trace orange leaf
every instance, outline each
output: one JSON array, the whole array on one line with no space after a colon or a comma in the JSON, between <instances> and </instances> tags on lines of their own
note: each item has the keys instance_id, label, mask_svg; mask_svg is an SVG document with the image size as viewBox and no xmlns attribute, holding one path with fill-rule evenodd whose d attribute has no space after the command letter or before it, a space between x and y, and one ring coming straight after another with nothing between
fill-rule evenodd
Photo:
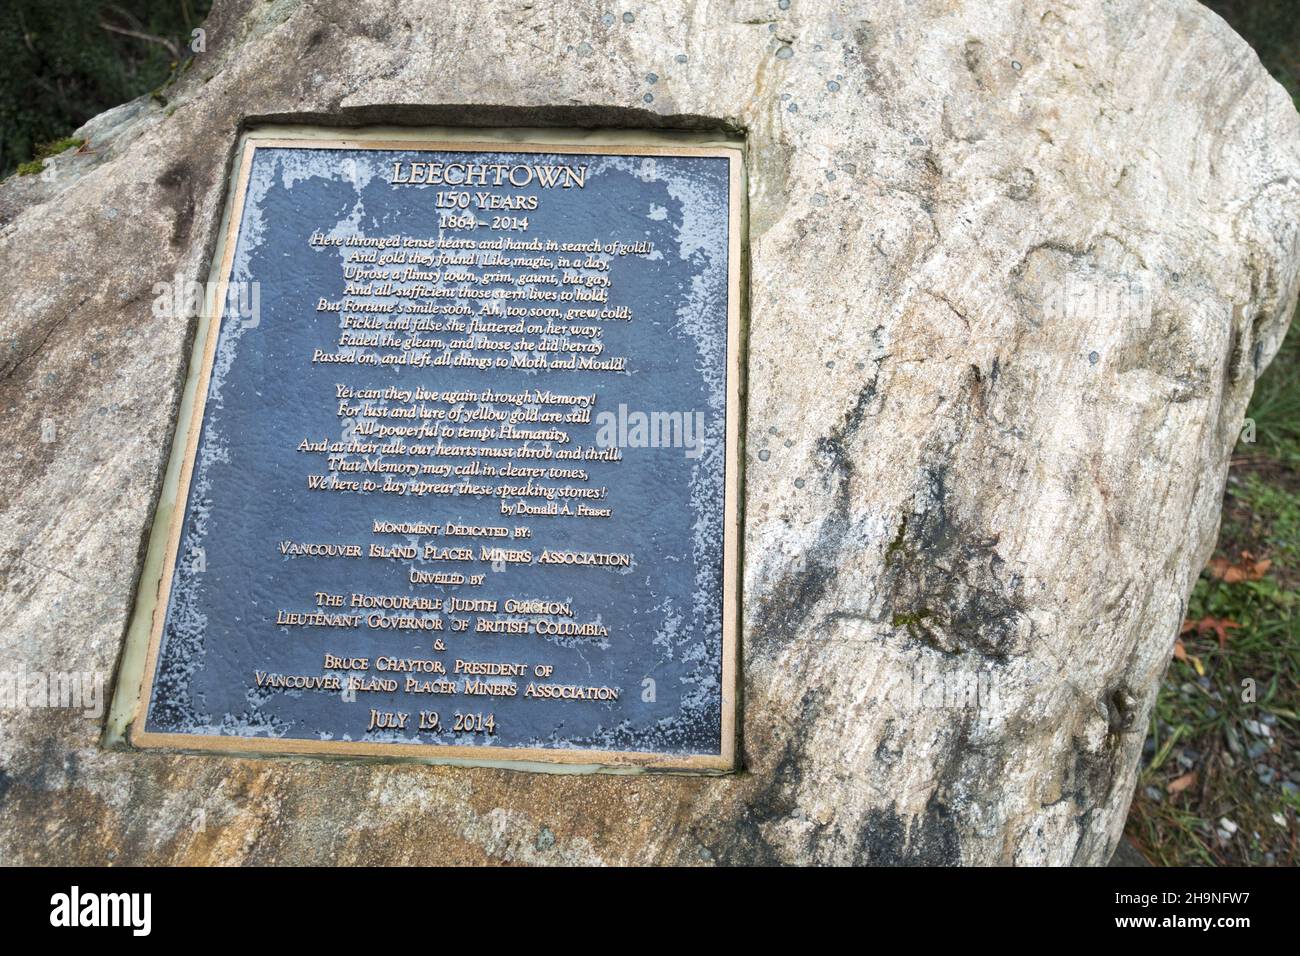
<instances>
[{"instance_id":1,"label":"orange leaf","mask_svg":"<svg viewBox=\"0 0 1300 956\"><path fill-rule=\"evenodd\" d=\"M1206 569L1212 578L1219 580L1226 580L1233 573L1234 569L1227 558L1220 557L1216 557L1209 562Z\"/></svg>"},{"instance_id":2,"label":"orange leaf","mask_svg":"<svg viewBox=\"0 0 1300 956\"><path fill-rule=\"evenodd\" d=\"M1207 632L1212 632L1216 635L1221 650L1226 649L1227 630L1240 629L1241 625L1229 619L1206 616L1195 622L1185 622L1184 633L1188 630L1188 623L1194 628L1197 635Z\"/></svg>"},{"instance_id":3,"label":"orange leaf","mask_svg":"<svg viewBox=\"0 0 1300 956\"><path fill-rule=\"evenodd\" d=\"M1187 656L1186 649L1181 637L1176 639L1173 651L1173 657L1180 661L1187 661Z\"/></svg>"},{"instance_id":4,"label":"orange leaf","mask_svg":"<svg viewBox=\"0 0 1300 956\"><path fill-rule=\"evenodd\" d=\"M1206 569L1212 578L1231 584L1261 580L1271 567L1271 559L1255 560L1250 551L1242 551L1237 562L1230 562L1226 557L1216 557L1209 562Z\"/></svg>"},{"instance_id":5,"label":"orange leaf","mask_svg":"<svg viewBox=\"0 0 1300 956\"><path fill-rule=\"evenodd\" d=\"M1170 795L1179 793L1195 784L1198 776L1197 771L1193 770L1176 778L1167 785L1167 791Z\"/></svg>"},{"instance_id":6,"label":"orange leaf","mask_svg":"<svg viewBox=\"0 0 1300 956\"><path fill-rule=\"evenodd\" d=\"M1212 626L1217 636L1220 650L1226 650L1227 635L1227 631L1231 629L1240 629L1241 625L1227 619L1212 619Z\"/></svg>"}]
</instances>

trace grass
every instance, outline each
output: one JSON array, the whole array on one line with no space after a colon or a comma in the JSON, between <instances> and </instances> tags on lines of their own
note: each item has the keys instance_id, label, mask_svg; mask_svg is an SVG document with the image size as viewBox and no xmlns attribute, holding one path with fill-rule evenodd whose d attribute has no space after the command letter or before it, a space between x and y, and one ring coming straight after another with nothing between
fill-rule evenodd
<instances>
[{"instance_id":1,"label":"grass","mask_svg":"<svg viewBox=\"0 0 1300 956\"><path fill-rule=\"evenodd\" d=\"M41 173L44 168L44 161L67 150L75 148L79 149L85 145L85 140L74 137L66 137L55 141L43 144L38 149L35 159L18 165L17 170L18 175L33 175Z\"/></svg>"},{"instance_id":2,"label":"grass","mask_svg":"<svg viewBox=\"0 0 1300 956\"><path fill-rule=\"evenodd\" d=\"M1293 467L1300 465L1300 341L1293 327L1278 354L1257 385L1248 415L1255 422L1257 445L1273 457Z\"/></svg>"},{"instance_id":3,"label":"grass","mask_svg":"<svg viewBox=\"0 0 1300 956\"><path fill-rule=\"evenodd\" d=\"M1193 590L1181 644L1166 673L1151 720L1140 777L1126 829L1128 837L1151 862L1163 865L1297 865L1297 815L1300 811L1300 397L1300 325L1294 324L1281 350L1259 381L1247 415L1255 427L1254 441L1241 441L1232 461L1217 552ZM1252 45L1265 67L1300 104L1300 20L1293 0L1203 0Z\"/></svg>"},{"instance_id":4,"label":"grass","mask_svg":"<svg viewBox=\"0 0 1300 956\"><path fill-rule=\"evenodd\" d=\"M1125 832L1149 861L1163 865L1295 865L1300 862L1298 815L1300 811L1300 325L1298 321L1256 390L1248 415L1256 424L1255 442L1239 444L1230 472L1220 536L1214 560L1198 580L1190 602L1180 650L1170 664L1153 713L1140 778Z\"/></svg>"}]
</instances>

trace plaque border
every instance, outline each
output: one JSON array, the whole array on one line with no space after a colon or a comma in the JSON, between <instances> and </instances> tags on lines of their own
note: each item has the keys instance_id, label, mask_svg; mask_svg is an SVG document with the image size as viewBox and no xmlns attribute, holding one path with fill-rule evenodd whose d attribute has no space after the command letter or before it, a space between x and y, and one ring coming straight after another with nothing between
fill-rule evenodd
<instances>
[{"instance_id":1,"label":"plaque border","mask_svg":"<svg viewBox=\"0 0 1300 956\"><path fill-rule=\"evenodd\" d=\"M126 731L126 741L135 748L255 756L359 757L401 759L423 763L574 772L588 771L631 772L646 770L726 773L738 769L738 727L741 540L740 513L741 480L740 427L742 415L742 256L745 192L743 145L649 145L633 142L579 144L501 140L392 138L362 136L355 138L296 136L286 130L271 137L247 133L242 140L214 298L204 301L210 314L191 412L182 449L181 465L152 616L143 674ZM253 160L258 150L283 148L459 151L638 156L679 155L728 159L728 284L725 417L723 589L720 752L716 754L670 754L653 752L340 741L159 732L146 730L161 642L217 344L226 310L214 308L226 299ZM548 137L568 131L536 130ZM137 604L131 623L142 610ZM141 581L141 596L149 583Z\"/></svg>"}]
</instances>

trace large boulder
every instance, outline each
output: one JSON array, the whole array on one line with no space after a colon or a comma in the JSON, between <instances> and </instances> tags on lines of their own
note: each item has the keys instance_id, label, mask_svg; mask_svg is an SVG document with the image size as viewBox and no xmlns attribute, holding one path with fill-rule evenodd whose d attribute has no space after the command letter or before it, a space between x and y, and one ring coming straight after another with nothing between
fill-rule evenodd
<instances>
[{"instance_id":1,"label":"large boulder","mask_svg":"<svg viewBox=\"0 0 1300 956\"><path fill-rule=\"evenodd\" d=\"M206 27L206 49L161 93L98 116L83 129L88 148L0 186L0 656L5 671L115 673L175 422L195 322L154 314L154 284L208 273L238 133L248 123L677 127L742 131L747 139L750 194L743 661L743 771L726 777L566 775L301 759L257 760L105 750L99 719L69 709L7 709L0 724L0 858L8 862L740 862L1101 863L1109 857L1123 825L1150 710L1194 581L1214 542L1226 469L1254 382L1282 340L1300 283L1300 117L1252 52L1218 17L1190 0L742 2L408 4L391 0L219 1Z\"/></svg>"}]
</instances>

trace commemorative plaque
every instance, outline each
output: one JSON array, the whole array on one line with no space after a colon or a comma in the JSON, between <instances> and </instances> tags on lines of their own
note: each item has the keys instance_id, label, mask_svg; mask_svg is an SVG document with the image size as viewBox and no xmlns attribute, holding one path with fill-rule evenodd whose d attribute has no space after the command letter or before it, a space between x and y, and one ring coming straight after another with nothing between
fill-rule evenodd
<instances>
[{"instance_id":1,"label":"commemorative plaque","mask_svg":"<svg viewBox=\"0 0 1300 956\"><path fill-rule=\"evenodd\" d=\"M177 443L177 479L130 738L136 746L238 752L391 756L440 761L725 770L734 767L738 538L740 157L729 147L253 137L243 143L189 412Z\"/></svg>"}]
</instances>

